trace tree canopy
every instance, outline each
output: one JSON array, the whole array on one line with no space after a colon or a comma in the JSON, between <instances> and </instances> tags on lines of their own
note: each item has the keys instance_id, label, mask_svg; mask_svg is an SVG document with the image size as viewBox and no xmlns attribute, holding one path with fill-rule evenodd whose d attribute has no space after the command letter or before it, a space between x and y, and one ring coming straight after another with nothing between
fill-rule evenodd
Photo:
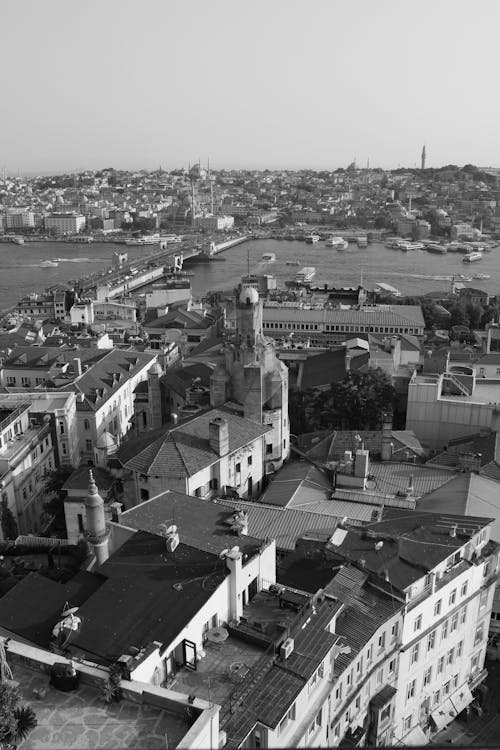
<instances>
[{"instance_id":1,"label":"tree canopy","mask_svg":"<svg viewBox=\"0 0 500 750\"><path fill-rule=\"evenodd\" d=\"M394 407L395 393L388 375L380 368L373 368L364 373L350 372L343 381L331 384L328 390L291 391L289 407L291 433L296 434L326 429L356 430L381 428L384 413Z\"/></svg>"}]
</instances>

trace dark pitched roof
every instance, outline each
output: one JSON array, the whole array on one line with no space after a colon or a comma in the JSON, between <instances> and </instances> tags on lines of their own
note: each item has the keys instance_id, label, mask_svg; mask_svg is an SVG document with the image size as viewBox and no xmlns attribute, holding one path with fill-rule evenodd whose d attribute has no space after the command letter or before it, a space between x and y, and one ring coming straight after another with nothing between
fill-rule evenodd
<instances>
[{"instance_id":1,"label":"dark pitched roof","mask_svg":"<svg viewBox=\"0 0 500 750\"><path fill-rule=\"evenodd\" d=\"M204 467L215 463L220 457L209 445L209 422L216 417L227 419L229 438L227 450L231 453L268 432L271 428L219 409L210 409L178 426L165 431L126 463L126 468L145 474L160 476L191 476L197 473Z\"/></svg>"},{"instance_id":2,"label":"dark pitched roof","mask_svg":"<svg viewBox=\"0 0 500 750\"><path fill-rule=\"evenodd\" d=\"M346 358L346 350L343 346L341 349L328 351L317 355L308 357L303 364L302 374L299 385L301 390L329 385L340 381L344 379L347 371L345 362ZM359 369L368 364L370 357L369 352L358 352L350 350L351 357L350 364L350 369L354 371Z\"/></svg>"},{"instance_id":3,"label":"dark pitched roof","mask_svg":"<svg viewBox=\"0 0 500 750\"><path fill-rule=\"evenodd\" d=\"M311 502L320 500L329 499L332 492L332 486L330 478L323 472L316 467L307 462L291 461L284 465L282 469L274 476L261 499L264 504L286 507L297 493L300 493L301 503L307 504L308 500Z\"/></svg>"},{"instance_id":4,"label":"dark pitched roof","mask_svg":"<svg viewBox=\"0 0 500 750\"><path fill-rule=\"evenodd\" d=\"M229 573L225 563L216 555L196 549L181 542L173 552L167 552L164 538L139 530L103 564L99 571L108 579L101 587L80 609L83 624L81 630L72 642L72 647L105 663L115 660L131 646L142 647L155 640L168 645L191 620L210 597Z\"/></svg>"},{"instance_id":5,"label":"dark pitched roof","mask_svg":"<svg viewBox=\"0 0 500 750\"><path fill-rule=\"evenodd\" d=\"M163 494L130 509L122 514L122 523L126 526L156 534L160 534L160 525L164 523L177 525L181 541L195 548L217 554L226 548L238 545L243 553L252 554L261 546L262 540L243 534L239 536L231 530L234 510L227 506L208 502L199 498L168 490Z\"/></svg>"},{"instance_id":6,"label":"dark pitched roof","mask_svg":"<svg viewBox=\"0 0 500 750\"><path fill-rule=\"evenodd\" d=\"M89 486L89 466L80 466L67 479L63 486L63 490L81 490L82 494L86 494ZM100 491L106 491L110 489L115 480L108 471L98 466L93 466L92 471L95 481Z\"/></svg>"}]
</instances>

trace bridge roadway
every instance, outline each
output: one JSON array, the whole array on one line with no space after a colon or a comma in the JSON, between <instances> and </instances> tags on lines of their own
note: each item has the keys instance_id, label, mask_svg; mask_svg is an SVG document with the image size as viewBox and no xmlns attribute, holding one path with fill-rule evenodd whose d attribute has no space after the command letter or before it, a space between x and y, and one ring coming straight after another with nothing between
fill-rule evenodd
<instances>
[{"instance_id":1,"label":"bridge roadway","mask_svg":"<svg viewBox=\"0 0 500 750\"><path fill-rule=\"evenodd\" d=\"M111 269L77 280L75 284L79 291L80 296L94 296L99 287L107 287L105 297L111 299L138 289L162 277L166 268L172 268L182 269L183 260L202 254L211 257L246 241L249 237L245 235L235 237L218 244L211 240L209 251L205 250L201 243L197 243L192 240L181 243L171 243L169 247L163 248L128 262L116 270Z\"/></svg>"}]
</instances>

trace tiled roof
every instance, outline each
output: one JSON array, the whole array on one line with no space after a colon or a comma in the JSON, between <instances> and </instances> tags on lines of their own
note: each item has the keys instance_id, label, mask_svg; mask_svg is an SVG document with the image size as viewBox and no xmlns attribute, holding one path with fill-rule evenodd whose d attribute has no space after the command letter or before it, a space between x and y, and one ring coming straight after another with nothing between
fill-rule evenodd
<instances>
[{"instance_id":1,"label":"tiled roof","mask_svg":"<svg viewBox=\"0 0 500 750\"><path fill-rule=\"evenodd\" d=\"M296 495L300 495L301 503L315 502L329 498L332 491L331 481L327 475L314 466L307 462L288 462L272 479L262 498L262 503L284 507L293 501Z\"/></svg>"},{"instance_id":2,"label":"tiled roof","mask_svg":"<svg viewBox=\"0 0 500 750\"><path fill-rule=\"evenodd\" d=\"M77 411L98 411L126 382L155 361L157 355L149 353L113 349L104 351L102 356L86 371L72 383L66 386L61 390L71 390L77 393L82 393L86 396L83 402L77 401Z\"/></svg>"},{"instance_id":3,"label":"tiled roof","mask_svg":"<svg viewBox=\"0 0 500 750\"><path fill-rule=\"evenodd\" d=\"M335 351L328 351L321 354L309 357L304 361L299 386L301 390L323 386L343 380L346 374L345 356L346 352L345 348ZM356 371L368 364L370 356L367 352L357 352L353 351L350 362L350 367L351 371Z\"/></svg>"},{"instance_id":4,"label":"tiled roof","mask_svg":"<svg viewBox=\"0 0 500 750\"><path fill-rule=\"evenodd\" d=\"M385 462L370 462L370 475L373 476L374 490L386 494L393 495L400 491L406 491L411 475L415 496L421 496L430 492L454 478L454 473L446 469L430 468L425 465Z\"/></svg>"},{"instance_id":5,"label":"tiled roof","mask_svg":"<svg viewBox=\"0 0 500 750\"><path fill-rule=\"evenodd\" d=\"M87 350L73 349L62 349L59 347L50 347L42 346L38 347L26 346L18 346L4 362L4 368L9 369L15 368L32 369L39 368L48 372L55 364L71 364L75 358L79 358L83 364L94 364L106 356L108 350L96 349Z\"/></svg>"},{"instance_id":6,"label":"tiled roof","mask_svg":"<svg viewBox=\"0 0 500 750\"><path fill-rule=\"evenodd\" d=\"M229 436L228 451L232 453L267 433L271 428L221 410L211 409L176 427L168 430L131 459L126 462L126 468L146 475L187 477L196 474L203 468L216 463L220 456L209 446L209 422L215 418L227 419Z\"/></svg>"},{"instance_id":7,"label":"tiled roof","mask_svg":"<svg viewBox=\"0 0 500 750\"><path fill-rule=\"evenodd\" d=\"M383 326L416 327L424 328L425 324L420 306L396 305L390 306L357 309L339 310L335 309L311 310L295 307L280 307L264 306L263 315L265 321L286 321L303 323L318 322L326 324L343 325Z\"/></svg>"},{"instance_id":8,"label":"tiled roof","mask_svg":"<svg viewBox=\"0 0 500 750\"><path fill-rule=\"evenodd\" d=\"M259 503L231 500L217 500L218 503L237 510L245 510L248 514L248 530L251 535L258 538L264 538L275 539L277 548L293 550L297 540L307 532L319 530L328 534L333 533L338 523L338 517L321 513L305 512L301 510L264 506Z\"/></svg>"}]
</instances>

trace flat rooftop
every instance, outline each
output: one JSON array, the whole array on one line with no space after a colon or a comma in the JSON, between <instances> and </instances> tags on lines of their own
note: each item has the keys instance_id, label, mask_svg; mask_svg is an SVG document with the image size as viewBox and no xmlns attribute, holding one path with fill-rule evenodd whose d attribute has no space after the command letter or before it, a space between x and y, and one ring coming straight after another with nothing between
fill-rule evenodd
<instances>
[{"instance_id":1,"label":"flat rooftop","mask_svg":"<svg viewBox=\"0 0 500 750\"><path fill-rule=\"evenodd\" d=\"M48 675L17 662L11 665L15 681L19 682L23 701L32 706L36 714L38 725L21 745L22 750L66 750L71 747L77 750L94 750L98 748L144 750L165 749L168 737L168 747L175 748L189 730L189 726L183 718L151 706L124 700L109 705L105 703L98 688L82 683L75 692L62 692L50 686ZM46 690L39 698L34 691Z\"/></svg>"}]
</instances>

